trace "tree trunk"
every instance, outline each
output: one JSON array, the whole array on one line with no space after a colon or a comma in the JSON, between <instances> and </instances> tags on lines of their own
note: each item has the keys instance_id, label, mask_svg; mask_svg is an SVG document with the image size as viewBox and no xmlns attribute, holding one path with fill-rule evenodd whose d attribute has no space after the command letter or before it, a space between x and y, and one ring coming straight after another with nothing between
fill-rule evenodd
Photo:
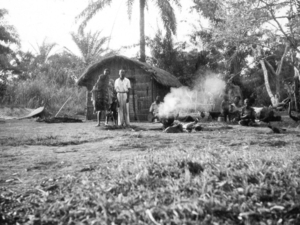
<instances>
[{"instance_id":1,"label":"tree trunk","mask_svg":"<svg viewBox=\"0 0 300 225\"><path fill-rule=\"evenodd\" d=\"M261 59L260 62L261 65L263 70L265 85L267 92L271 100L272 104L273 104L275 98L271 90L269 82L268 73L265 63L263 59Z\"/></svg>"},{"instance_id":2,"label":"tree trunk","mask_svg":"<svg viewBox=\"0 0 300 225\"><path fill-rule=\"evenodd\" d=\"M283 62L289 49L289 43L287 42L285 46L285 49L278 66L276 72L276 93L279 98L280 98L281 86L281 76L280 76L282 69Z\"/></svg>"},{"instance_id":3,"label":"tree trunk","mask_svg":"<svg viewBox=\"0 0 300 225\"><path fill-rule=\"evenodd\" d=\"M295 105L295 109L298 113L300 110L300 99L299 84L299 75L300 77L298 69L294 66L294 93Z\"/></svg>"},{"instance_id":4,"label":"tree trunk","mask_svg":"<svg viewBox=\"0 0 300 225\"><path fill-rule=\"evenodd\" d=\"M145 18L144 14L145 4L145 0L140 0L140 61L142 62L146 62L145 45Z\"/></svg>"}]
</instances>

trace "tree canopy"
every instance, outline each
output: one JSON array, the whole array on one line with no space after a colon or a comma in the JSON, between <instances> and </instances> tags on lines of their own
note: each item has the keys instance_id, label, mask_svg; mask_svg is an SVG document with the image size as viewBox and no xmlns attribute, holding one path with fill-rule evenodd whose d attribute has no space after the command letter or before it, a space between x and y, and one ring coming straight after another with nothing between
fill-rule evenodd
<instances>
[{"instance_id":1,"label":"tree canopy","mask_svg":"<svg viewBox=\"0 0 300 225\"><path fill-rule=\"evenodd\" d=\"M167 32L170 33L176 34L177 26L176 16L173 8L171 2L180 7L181 7L179 0L152 0L152 1L159 11L159 16L162 21ZM104 8L112 4L112 0L99 0L95 1L91 1L87 7L78 15L77 19L84 18L79 28L80 31L83 31L89 21L100 11ZM145 51L145 30L144 11L150 0L139 0L140 6L140 60L145 62L146 58ZM126 0L127 9L129 20L131 17L134 0Z\"/></svg>"},{"instance_id":2,"label":"tree canopy","mask_svg":"<svg viewBox=\"0 0 300 225\"><path fill-rule=\"evenodd\" d=\"M0 9L0 70L5 71L14 69L13 67L10 63L10 59L14 57L14 51L11 49L11 45L16 44L14 45L18 45L20 44L19 39L19 37L14 27L15 26L10 25L5 19L5 17L8 13L9 12L5 9Z\"/></svg>"},{"instance_id":3,"label":"tree canopy","mask_svg":"<svg viewBox=\"0 0 300 225\"><path fill-rule=\"evenodd\" d=\"M248 75L250 71L249 66L258 68L264 77L265 87L270 98L272 101L275 95L282 96L282 89L284 85L282 71L283 65L287 62L287 58L292 56L291 50L298 52L298 39L299 35L297 30L299 3L295 1L269 0L253 0L249 1L243 0L240 1L228 0L222 2L213 0L209 1L195 0L195 8L211 21L211 25L209 29L198 32L203 41L209 43L210 49L216 49L223 53L221 59L227 61L227 69L234 79L241 75ZM249 56L253 58L250 66L246 59ZM275 81L273 85L268 82L271 77Z\"/></svg>"},{"instance_id":4,"label":"tree canopy","mask_svg":"<svg viewBox=\"0 0 300 225\"><path fill-rule=\"evenodd\" d=\"M109 40L109 38L107 37L102 37L100 31L93 33L90 30L89 32L85 32L71 33L72 39L76 45L81 55L79 58L83 63L86 67L97 61L102 57L104 53L108 53L109 52L107 48L106 44Z\"/></svg>"}]
</instances>

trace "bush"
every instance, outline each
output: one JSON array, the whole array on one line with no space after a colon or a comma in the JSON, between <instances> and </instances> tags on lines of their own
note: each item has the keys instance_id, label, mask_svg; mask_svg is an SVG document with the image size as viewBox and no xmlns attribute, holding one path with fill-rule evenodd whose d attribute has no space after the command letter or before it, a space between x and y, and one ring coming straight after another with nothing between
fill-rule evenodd
<instances>
[{"instance_id":1,"label":"bush","mask_svg":"<svg viewBox=\"0 0 300 225\"><path fill-rule=\"evenodd\" d=\"M60 86L54 82L49 82L49 80L44 77L39 77L34 80L29 79L24 81L16 80L10 83L7 87L6 93L4 98L2 99L2 103L11 107L16 107L37 108L43 106L45 106L47 110L52 113L57 113L57 112L67 99L71 96L71 98L65 106L61 112L61 114L66 114L71 115L78 114L83 115L85 107L85 89L79 87L75 85L64 87Z\"/></svg>"}]
</instances>

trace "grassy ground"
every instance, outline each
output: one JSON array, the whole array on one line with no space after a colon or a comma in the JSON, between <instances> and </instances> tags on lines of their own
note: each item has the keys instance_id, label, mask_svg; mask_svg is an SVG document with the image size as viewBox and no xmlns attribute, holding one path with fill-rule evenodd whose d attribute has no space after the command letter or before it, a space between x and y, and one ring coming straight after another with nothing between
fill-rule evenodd
<instances>
[{"instance_id":1,"label":"grassy ground","mask_svg":"<svg viewBox=\"0 0 300 225\"><path fill-rule=\"evenodd\" d=\"M94 127L95 122L64 124L51 124L39 123L32 120L12 120L0 124L0 224L14 224L18 223L37 224L247 224L300 224L300 139L300 131L292 124L284 133L275 134L267 127L250 128L232 125L230 129L224 129L221 123L203 123L204 127L213 128L198 132L173 134L163 133L159 130L160 124L135 123L135 129L112 130ZM279 126L288 126L284 123Z\"/></svg>"}]
</instances>

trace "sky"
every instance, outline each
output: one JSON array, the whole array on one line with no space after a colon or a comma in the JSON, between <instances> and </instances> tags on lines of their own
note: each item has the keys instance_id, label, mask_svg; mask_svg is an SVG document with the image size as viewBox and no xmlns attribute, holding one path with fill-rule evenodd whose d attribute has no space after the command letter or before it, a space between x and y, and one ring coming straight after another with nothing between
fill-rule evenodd
<instances>
[{"instance_id":1,"label":"sky","mask_svg":"<svg viewBox=\"0 0 300 225\"><path fill-rule=\"evenodd\" d=\"M71 39L70 32L76 32L79 24L75 22L75 18L88 4L89 0L0 0L0 7L7 9L9 13L6 17L7 21L16 28L21 40L22 51L30 51L34 53L36 48L46 39L47 42L56 42L58 45L54 51L60 51L65 47L69 49L77 55L80 53ZM127 8L124 0L113 1L112 5L99 12L88 24L86 31L102 31L103 36L112 36L109 47L113 49L118 49L123 46L128 46L139 43L139 5L137 0L133 6L133 11L131 20L128 19ZM181 41L188 39L188 34L193 28L193 24L197 23L198 14L190 12L189 8L192 4L192 0L184 0L181 11L176 8L176 12L178 27L178 33L174 40ZM153 36L159 27L163 28L154 5L150 3L148 12L146 9L145 16L146 23L145 30L147 36ZM122 52L126 55L135 54L137 50L134 52Z\"/></svg>"}]
</instances>

